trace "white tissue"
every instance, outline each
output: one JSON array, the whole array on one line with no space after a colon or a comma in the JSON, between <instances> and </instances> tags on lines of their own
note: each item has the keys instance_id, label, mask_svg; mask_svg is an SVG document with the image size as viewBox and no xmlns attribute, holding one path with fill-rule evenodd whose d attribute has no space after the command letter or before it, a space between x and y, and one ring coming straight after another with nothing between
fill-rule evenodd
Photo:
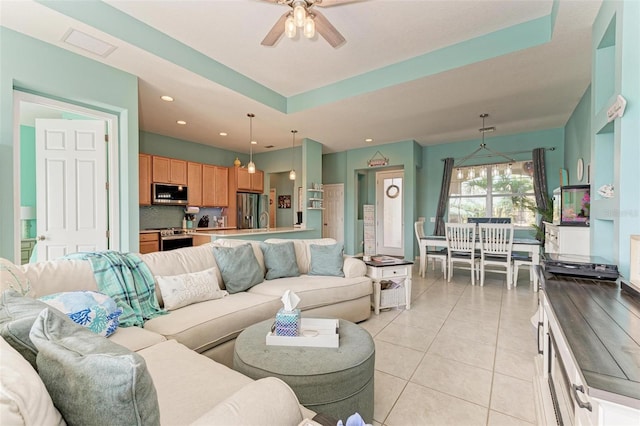
<instances>
[{"instance_id":1,"label":"white tissue","mask_svg":"<svg viewBox=\"0 0 640 426\"><path fill-rule=\"evenodd\" d=\"M199 207L195 207L189 206L184 209L185 213L190 214L195 214L199 213L200 210Z\"/></svg>"},{"instance_id":2,"label":"white tissue","mask_svg":"<svg viewBox=\"0 0 640 426\"><path fill-rule=\"evenodd\" d=\"M284 306L284 310L290 312L294 310L297 306L300 301L300 299L295 293L290 290L286 290L283 295L281 299L281 302L282 300Z\"/></svg>"}]
</instances>

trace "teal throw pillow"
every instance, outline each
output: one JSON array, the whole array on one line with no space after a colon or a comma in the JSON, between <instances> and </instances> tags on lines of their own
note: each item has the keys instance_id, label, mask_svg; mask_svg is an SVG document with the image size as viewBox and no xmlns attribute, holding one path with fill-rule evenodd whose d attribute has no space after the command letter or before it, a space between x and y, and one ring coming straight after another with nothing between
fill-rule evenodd
<instances>
[{"instance_id":1,"label":"teal throw pillow","mask_svg":"<svg viewBox=\"0 0 640 426\"><path fill-rule=\"evenodd\" d=\"M300 275L296 259L294 244L291 240L291 242L277 243L262 243L260 244L264 257L265 265L267 270L266 275L266 279L268 280L286 277L296 277Z\"/></svg>"},{"instance_id":2,"label":"teal throw pillow","mask_svg":"<svg viewBox=\"0 0 640 426\"><path fill-rule=\"evenodd\" d=\"M69 425L160 425L160 415L156 390L144 360L141 356L71 321L51 314L53 308L47 308L38 315L31 330L30 337L39 350L37 357L37 370L55 405Z\"/></svg>"},{"instance_id":3,"label":"teal throw pillow","mask_svg":"<svg viewBox=\"0 0 640 426\"><path fill-rule=\"evenodd\" d=\"M114 333L119 325L119 317L122 313L124 309L118 307L115 301L110 297L103 293L92 291L74 291L70 292L63 292L45 296L38 299L64 313L72 320L76 323L85 327L97 334L107 337Z\"/></svg>"},{"instance_id":4,"label":"teal throw pillow","mask_svg":"<svg viewBox=\"0 0 640 426\"><path fill-rule=\"evenodd\" d=\"M333 245L322 245L310 244L310 251L311 258L310 263L310 269L308 275L312 275L333 276L344 277L343 266L344 261L343 254L343 243L338 243Z\"/></svg>"},{"instance_id":5,"label":"teal throw pillow","mask_svg":"<svg viewBox=\"0 0 640 426\"><path fill-rule=\"evenodd\" d=\"M5 290L0 297L0 335L36 369L36 357L38 350L31 340L29 336L30 331L39 313L48 307L48 305L36 299L22 295L14 290ZM53 315L57 314L62 318L72 322L64 314L54 309Z\"/></svg>"},{"instance_id":6,"label":"teal throw pillow","mask_svg":"<svg viewBox=\"0 0 640 426\"><path fill-rule=\"evenodd\" d=\"M227 291L231 294L245 291L257 284L263 282L264 278L262 269L256 257L250 244L245 244L235 247L225 247L213 246L213 253L219 268Z\"/></svg>"}]
</instances>

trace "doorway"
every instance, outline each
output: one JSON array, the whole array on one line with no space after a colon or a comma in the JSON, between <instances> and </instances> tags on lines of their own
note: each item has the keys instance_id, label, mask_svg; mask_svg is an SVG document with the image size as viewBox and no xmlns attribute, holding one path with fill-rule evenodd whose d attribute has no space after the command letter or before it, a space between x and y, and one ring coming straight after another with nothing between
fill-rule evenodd
<instances>
[{"instance_id":1,"label":"doorway","mask_svg":"<svg viewBox=\"0 0 640 426\"><path fill-rule=\"evenodd\" d=\"M14 261L19 264L18 259L24 260L25 256L21 251L24 239L35 242L37 237L47 238L48 233L42 227L46 221L40 210L44 208L39 200L43 200L47 191L59 190L59 185L40 185L36 183L36 171L42 167L36 165L35 119L57 119L70 124L75 122L80 127L86 126L89 121L99 121L100 136L95 136L95 148L101 159L95 163L95 175L107 181L93 183L93 188L100 189L105 201L88 205L75 199L57 207L61 211L74 211L73 216L80 219L81 223L74 223L76 228L86 228L88 217L100 231L100 235L106 243L96 245L95 249L105 249L120 250L120 205L118 193L119 184L118 171L119 167L118 154L118 117L115 115L15 90L14 96L14 165L16 192L14 211L18 219L22 207L32 207L39 219L32 219L31 233L25 236L20 221L16 220L14 231L15 248ZM58 249L50 251L50 256L55 257L68 252L88 249L93 244L75 244L71 241L63 241L57 236ZM85 151L90 144L86 133L81 132L84 139L72 143ZM84 173L85 178L74 180L85 194L88 174ZM48 260L47 250L39 250L36 245L37 260ZM85 173L93 166L87 161L80 162ZM28 135L33 134L33 139Z\"/></svg>"},{"instance_id":2,"label":"doorway","mask_svg":"<svg viewBox=\"0 0 640 426\"><path fill-rule=\"evenodd\" d=\"M392 171L385 171L376 173L376 253L381 254L395 256L404 256L404 173L401 169Z\"/></svg>"},{"instance_id":3,"label":"doorway","mask_svg":"<svg viewBox=\"0 0 640 426\"><path fill-rule=\"evenodd\" d=\"M324 203L325 209L323 213L323 238L332 238L339 242L344 242L344 184L324 184Z\"/></svg>"}]
</instances>

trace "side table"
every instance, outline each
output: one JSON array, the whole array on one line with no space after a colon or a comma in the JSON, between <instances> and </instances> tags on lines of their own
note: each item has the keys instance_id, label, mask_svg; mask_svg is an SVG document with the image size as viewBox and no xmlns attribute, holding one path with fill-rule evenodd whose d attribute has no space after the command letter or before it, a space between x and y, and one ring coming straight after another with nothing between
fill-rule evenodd
<instances>
[{"instance_id":1,"label":"side table","mask_svg":"<svg viewBox=\"0 0 640 426\"><path fill-rule=\"evenodd\" d=\"M389 257L384 256L385 261L375 261L376 255L369 261L363 261L367 266L367 276L372 279L374 288L373 295L373 305L375 314L378 315L382 308L396 307L404 305L408 311L410 308L412 285L412 272L413 262L405 259L400 259L390 260ZM400 280L403 279L404 293L404 300L399 301L393 298L387 302L381 300L382 291L380 282L384 280Z\"/></svg>"}]
</instances>

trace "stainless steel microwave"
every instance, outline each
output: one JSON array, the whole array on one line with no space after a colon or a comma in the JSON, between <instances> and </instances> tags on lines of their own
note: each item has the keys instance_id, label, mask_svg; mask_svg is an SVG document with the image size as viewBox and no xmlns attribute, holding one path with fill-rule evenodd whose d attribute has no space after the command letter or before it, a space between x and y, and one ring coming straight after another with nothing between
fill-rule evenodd
<instances>
[{"instance_id":1,"label":"stainless steel microwave","mask_svg":"<svg viewBox=\"0 0 640 426\"><path fill-rule=\"evenodd\" d=\"M169 205L184 205L188 204L188 190L187 186L181 185L170 184L152 183L152 204Z\"/></svg>"}]
</instances>

